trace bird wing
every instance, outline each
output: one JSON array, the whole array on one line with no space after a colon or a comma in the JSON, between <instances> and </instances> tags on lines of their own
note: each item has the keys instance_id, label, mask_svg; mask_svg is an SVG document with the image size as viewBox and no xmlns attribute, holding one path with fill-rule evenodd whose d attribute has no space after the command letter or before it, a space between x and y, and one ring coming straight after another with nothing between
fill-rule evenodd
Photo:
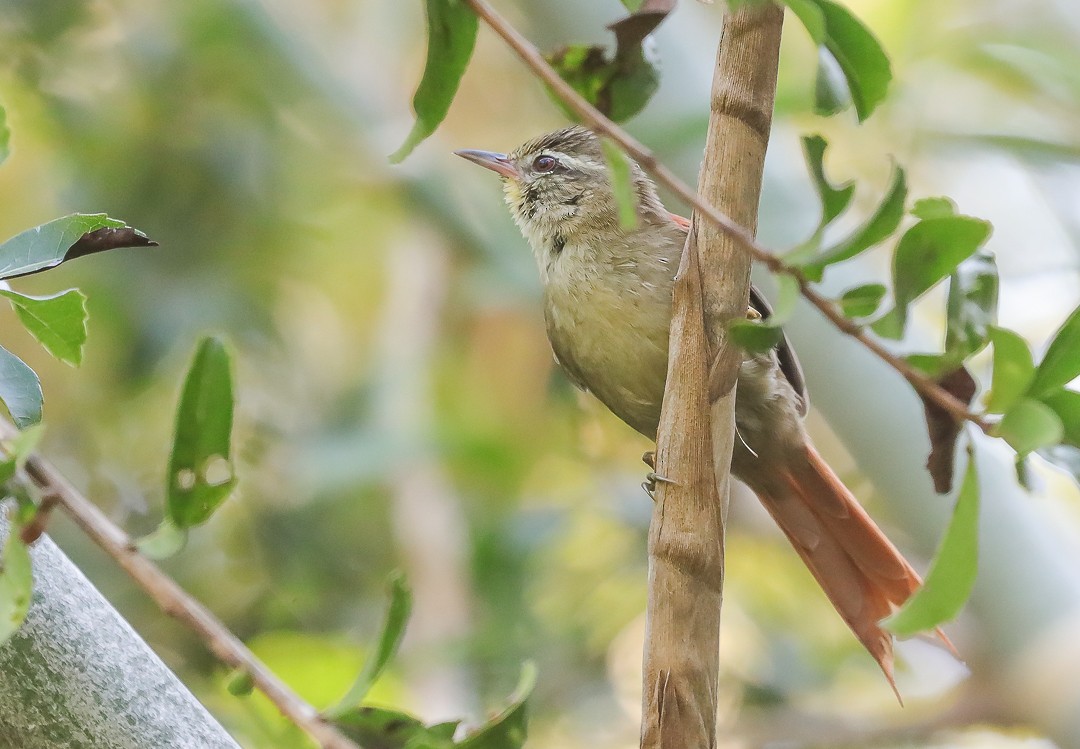
<instances>
[{"instance_id":1,"label":"bird wing","mask_svg":"<svg viewBox=\"0 0 1080 749\"><path fill-rule=\"evenodd\" d=\"M809 405L809 400L802 368L798 358L785 333L782 332L780 340L775 348L778 363L782 373L800 399L799 414L806 415ZM765 319L772 315L772 309L766 298L756 286L750 285L749 305ZM682 230L688 232L691 224L690 220L677 214L670 213L671 220Z\"/></svg>"}]
</instances>

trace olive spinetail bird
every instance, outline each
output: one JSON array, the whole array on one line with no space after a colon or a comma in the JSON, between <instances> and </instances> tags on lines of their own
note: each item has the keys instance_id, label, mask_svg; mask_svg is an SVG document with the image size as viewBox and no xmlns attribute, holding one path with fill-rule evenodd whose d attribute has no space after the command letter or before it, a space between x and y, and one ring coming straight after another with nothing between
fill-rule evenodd
<instances>
[{"instance_id":1,"label":"olive spinetail bird","mask_svg":"<svg viewBox=\"0 0 1080 749\"><path fill-rule=\"evenodd\" d=\"M673 283L690 222L664 209L653 183L636 163L631 162L631 177L637 203L637 227L623 228L600 141L590 130L575 125L529 141L508 154L474 150L456 151L457 155L497 173L503 178L505 199L539 266L547 332L557 362L574 383L593 394L624 422L650 439L656 438L666 378ZM813 447L802 424L808 403L799 363L786 339L768 353L746 356L740 368L736 394L735 417L737 432L730 471L753 490L779 525L839 613L880 666L894 689L892 637L877 623L905 602L922 581ZM749 309L766 317L770 311L760 292L751 288Z\"/></svg>"}]
</instances>

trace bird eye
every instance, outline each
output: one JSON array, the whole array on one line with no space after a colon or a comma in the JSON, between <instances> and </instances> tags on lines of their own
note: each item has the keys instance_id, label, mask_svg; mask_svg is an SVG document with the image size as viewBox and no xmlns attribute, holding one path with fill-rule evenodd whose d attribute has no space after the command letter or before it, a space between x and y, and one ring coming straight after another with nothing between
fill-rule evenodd
<instances>
[{"instance_id":1,"label":"bird eye","mask_svg":"<svg viewBox=\"0 0 1080 749\"><path fill-rule=\"evenodd\" d=\"M557 163L556 159L554 157L547 155L540 155L533 162L533 168L536 172L545 173L553 171Z\"/></svg>"}]
</instances>

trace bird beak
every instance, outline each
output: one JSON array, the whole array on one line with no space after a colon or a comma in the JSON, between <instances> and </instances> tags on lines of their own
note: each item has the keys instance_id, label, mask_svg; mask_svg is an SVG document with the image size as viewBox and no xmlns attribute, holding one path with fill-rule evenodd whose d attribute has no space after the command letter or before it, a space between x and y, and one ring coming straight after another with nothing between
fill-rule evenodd
<instances>
[{"instance_id":1,"label":"bird beak","mask_svg":"<svg viewBox=\"0 0 1080 749\"><path fill-rule=\"evenodd\" d=\"M463 158L495 172L503 177L517 179L522 175L506 154L479 150L459 150L454 153Z\"/></svg>"}]
</instances>

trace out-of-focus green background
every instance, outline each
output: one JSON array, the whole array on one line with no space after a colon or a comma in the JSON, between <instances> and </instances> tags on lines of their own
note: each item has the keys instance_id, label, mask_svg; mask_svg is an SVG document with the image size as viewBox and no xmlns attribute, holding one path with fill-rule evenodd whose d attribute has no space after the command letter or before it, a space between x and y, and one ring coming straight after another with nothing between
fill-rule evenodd
<instances>
[{"instance_id":1,"label":"out-of-focus green background","mask_svg":"<svg viewBox=\"0 0 1080 749\"><path fill-rule=\"evenodd\" d=\"M80 372L52 362L2 309L3 342L39 370L46 391L46 453L114 519L136 534L157 524L178 383L197 337L210 330L227 334L236 352L240 489L167 568L308 699L325 707L349 685L382 618L384 578L393 567L406 570L418 600L403 653L371 697L435 719L483 715L513 687L521 661L536 659L542 676L532 703L532 747L636 747L649 506L638 456L650 446L556 374L544 335L532 259L503 207L497 180L451 155L457 147L504 149L564 122L544 92L486 29L445 126L399 168L385 160L411 127L409 102L425 55L422 3L402 0L0 0L0 94L13 130L13 156L0 172L0 236L68 212L106 211L148 232L162 247L100 255L15 284L29 293L79 286L90 295L91 336ZM809 115L815 52L795 21L787 26L762 213L761 241L780 250L804 238L818 218L797 144L800 133L823 132L831 141L830 173L861 179L864 212L887 182L891 156L908 168L914 196L952 195L962 211L990 219L1003 278L1002 321L1040 346L1080 296L1080 10L1068 1L861 0L849 3L887 45L897 79L890 100L861 128L849 113L828 121ZM722 643L721 746L990 746L1067 747L1076 704L1080 596L1077 492L1065 476L1037 466L1038 493L1028 498L1007 485L1006 517L1020 517L1048 561L1005 543L984 544L984 558L1011 570L1013 553L1031 567L1017 589L988 589L950 631L974 674L919 641L900 648L904 710L751 496L737 496L730 533ZM261 698L228 696L225 675L195 638L161 614L104 558L59 517L53 530L59 542L245 747L308 747ZM664 73L661 92L629 128L691 181L700 157L721 8L686 0L655 35ZM814 439L900 546L924 569L950 503L928 498L941 511L922 526L874 490L889 480L857 465L817 410L809 418ZM609 39L604 26L623 12L617 0L496 3L540 46ZM838 345L832 335L798 336L816 401L842 404L849 381L816 373L812 362ZM891 456L897 439L891 424L867 412L852 443ZM880 378L881 400L893 400L904 387L881 369L852 366L850 378ZM889 259L881 253L833 280L881 278ZM935 346L941 298L922 304L923 346ZM896 456L898 474L922 473L921 461Z\"/></svg>"}]
</instances>

